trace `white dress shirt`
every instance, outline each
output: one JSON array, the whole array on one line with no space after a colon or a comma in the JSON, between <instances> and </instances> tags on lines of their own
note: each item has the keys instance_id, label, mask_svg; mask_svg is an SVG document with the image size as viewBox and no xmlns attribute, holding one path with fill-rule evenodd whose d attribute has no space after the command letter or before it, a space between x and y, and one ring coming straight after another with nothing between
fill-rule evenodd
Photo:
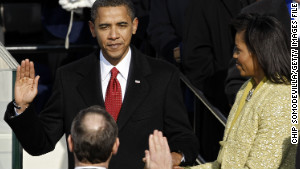
<instances>
[{"instance_id":1,"label":"white dress shirt","mask_svg":"<svg viewBox=\"0 0 300 169\"><path fill-rule=\"evenodd\" d=\"M101 83L102 87L103 99L105 101L106 92L108 84L110 80L111 74L110 72L113 67L115 67L118 69L119 73L117 76L117 78L119 82L121 87L122 97L122 101L123 101L126 90L127 81L129 70L131 58L131 50L130 47L125 57L115 66L114 66L107 61L103 55L102 50L100 50L100 65Z\"/></svg>"}]
</instances>

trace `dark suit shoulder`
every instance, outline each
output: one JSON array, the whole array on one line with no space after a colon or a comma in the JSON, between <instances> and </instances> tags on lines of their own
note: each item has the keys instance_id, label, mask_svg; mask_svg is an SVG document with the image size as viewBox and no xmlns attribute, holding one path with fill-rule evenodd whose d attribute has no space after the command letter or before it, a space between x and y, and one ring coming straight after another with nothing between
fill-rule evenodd
<instances>
[{"instance_id":1,"label":"dark suit shoulder","mask_svg":"<svg viewBox=\"0 0 300 169\"><path fill-rule=\"evenodd\" d=\"M178 71L178 68L172 64L164 60L154 58L148 57L147 58L148 60L150 65L154 67L156 67L154 68L160 71Z\"/></svg>"},{"instance_id":2,"label":"dark suit shoulder","mask_svg":"<svg viewBox=\"0 0 300 169\"><path fill-rule=\"evenodd\" d=\"M143 72L143 74L147 74L149 73L155 75L155 76L159 74L160 75L164 74L165 73L169 74L175 72L179 72L179 70L175 66L171 64L166 61L148 56L144 54L138 50L134 47L132 47L132 52L135 68L135 69Z\"/></svg>"},{"instance_id":3,"label":"dark suit shoulder","mask_svg":"<svg viewBox=\"0 0 300 169\"><path fill-rule=\"evenodd\" d=\"M139 55L145 58L151 66L157 68L155 69L168 70L175 70L178 68L176 67L172 64L164 60L156 58L151 57L144 54L139 51L137 52L138 54Z\"/></svg>"},{"instance_id":4,"label":"dark suit shoulder","mask_svg":"<svg viewBox=\"0 0 300 169\"><path fill-rule=\"evenodd\" d=\"M70 63L63 66L58 69L59 71L66 72L85 72L92 67L96 65L96 63L97 63L101 62L99 60L99 49L92 52L92 53L82 58ZM98 59L99 62L97 62Z\"/></svg>"}]
</instances>

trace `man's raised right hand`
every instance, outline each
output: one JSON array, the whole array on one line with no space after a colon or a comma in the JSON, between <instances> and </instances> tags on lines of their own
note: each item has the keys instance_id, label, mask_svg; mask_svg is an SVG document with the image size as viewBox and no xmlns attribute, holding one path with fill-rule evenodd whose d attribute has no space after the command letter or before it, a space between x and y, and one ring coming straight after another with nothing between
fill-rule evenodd
<instances>
[{"instance_id":1,"label":"man's raised right hand","mask_svg":"<svg viewBox=\"0 0 300 169\"><path fill-rule=\"evenodd\" d=\"M22 109L17 109L17 113L21 113L25 111L25 110L33 100L36 96L38 92L38 81L40 77L41 76L35 76L35 71L33 62L28 59L26 59L21 62L21 66L18 66L17 70L14 93L15 97L15 103Z\"/></svg>"}]
</instances>

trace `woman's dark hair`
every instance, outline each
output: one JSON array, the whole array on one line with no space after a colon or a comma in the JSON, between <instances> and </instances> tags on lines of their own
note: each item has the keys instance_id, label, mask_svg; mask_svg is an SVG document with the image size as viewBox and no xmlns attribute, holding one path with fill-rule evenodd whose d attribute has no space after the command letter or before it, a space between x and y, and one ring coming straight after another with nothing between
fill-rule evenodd
<instances>
[{"instance_id":1,"label":"woman's dark hair","mask_svg":"<svg viewBox=\"0 0 300 169\"><path fill-rule=\"evenodd\" d=\"M257 59L259 64L263 70L267 79L275 83L284 83L289 84L291 80L291 65L290 46L287 34L283 28L280 22L275 18L271 16L254 14L240 14L233 22L232 24L238 33L244 32L244 41L248 49Z\"/></svg>"}]
</instances>

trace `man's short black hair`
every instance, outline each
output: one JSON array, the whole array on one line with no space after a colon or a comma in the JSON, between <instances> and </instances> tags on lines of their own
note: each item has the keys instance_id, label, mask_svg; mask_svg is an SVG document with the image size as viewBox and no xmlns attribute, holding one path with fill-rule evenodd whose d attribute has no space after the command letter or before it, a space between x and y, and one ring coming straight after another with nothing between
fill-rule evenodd
<instances>
[{"instance_id":1,"label":"man's short black hair","mask_svg":"<svg viewBox=\"0 0 300 169\"><path fill-rule=\"evenodd\" d=\"M79 161L84 163L88 163L88 162L93 164L100 163L107 161L111 154L113 146L117 138L118 134L118 129L117 125L115 121L105 110L105 109L99 106L92 106L88 108L81 110L74 119L72 123L71 130L71 135L73 143L74 151L76 156ZM90 130L84 120L89 115L97 115L101 116L103 120L98 123L102 123L99 128Z\"/></svg>"},{"instance_id":2,"label":"man's short black hair","mask_svg":"<svg viewBox=\"0 0 300 169\"><path fill-rule=\"evenodd\" d=\"M134 20L135 16L135 9L133 3L132 4L131 0L96 0L93 5L91 9L91 20L94 24L94 22L97 16L97 9L100 7L112 7L125 6L127 9L128 13L132 20Z\"/></svg>"}]
</instances>

